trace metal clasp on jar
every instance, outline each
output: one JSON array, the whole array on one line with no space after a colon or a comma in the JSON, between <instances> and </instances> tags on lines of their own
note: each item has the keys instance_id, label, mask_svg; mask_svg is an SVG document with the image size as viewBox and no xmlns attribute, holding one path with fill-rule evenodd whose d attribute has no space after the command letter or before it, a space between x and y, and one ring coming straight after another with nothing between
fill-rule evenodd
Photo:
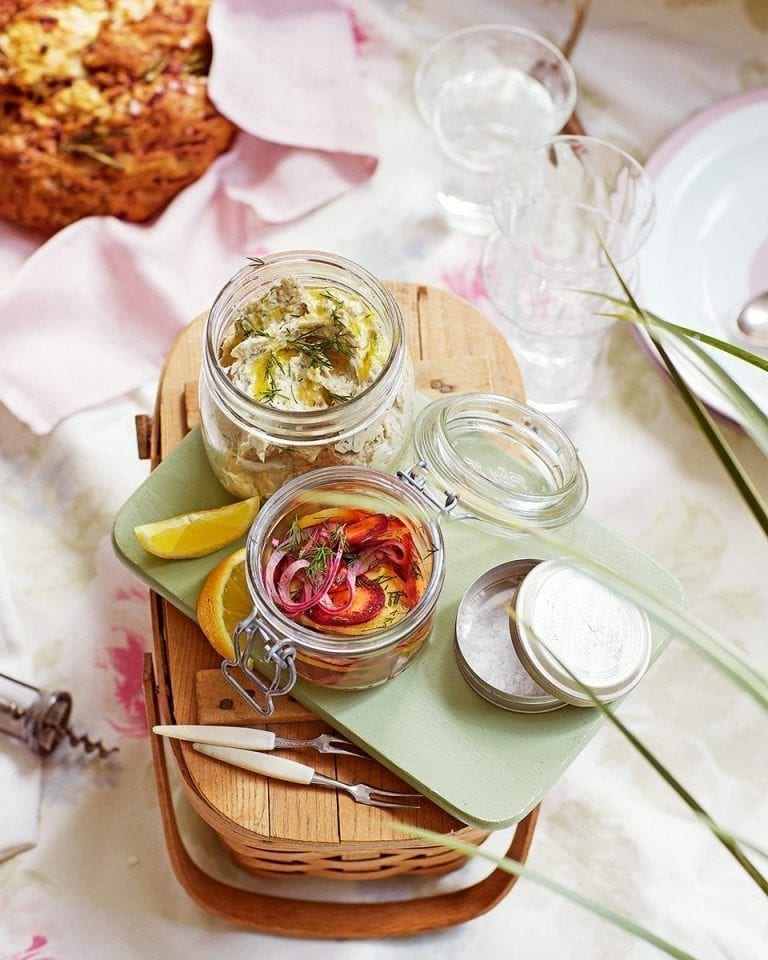
<instances>
[{"instance_id":1,"label":"metal clasp on jar","mask_svg":"<svg viewBox=\"0 0 768 960\"><path fill-rule=\"evenodd\" d=\"M458 504L458 499L455 493L445 490L441 493L429 483L427 473L429 469L429 463L422 458L407 471L398 470L396 476L415 490L434 507L442 515L451 516Z\"/></svg>"},{"instance_id":2,"label":"metal clasp on jar","mask_svg":"<svg viewBox=\"0 0 768 960\"><path fill-rule=\"evenodd\" d=\"M253 709L263 717L270 717L274 712L274 697L288 694L294 687L297 679L296 666L296 650L289 639L278 636L265 625L253 610L246 619L237 624L233 636L234 658L222 661L221 667L222 673L228 682ZM274 664L274 674L271 684L267 684L250 666L254 641L258 635L262 637L266 662ZM230 670L238 666L245 675L262 693L265 701L263 706L253 697L253 691L248 691Z\"/></svg>"}]
</instances>

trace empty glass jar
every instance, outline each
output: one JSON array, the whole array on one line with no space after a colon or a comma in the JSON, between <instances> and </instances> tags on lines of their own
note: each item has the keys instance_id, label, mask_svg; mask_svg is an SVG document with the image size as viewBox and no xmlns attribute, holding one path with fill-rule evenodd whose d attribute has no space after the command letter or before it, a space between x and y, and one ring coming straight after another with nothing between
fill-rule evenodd
<instances>
[{"instance_id":1,"label":"empty glass jar","mask_svg":"<svg viewBox=\"0 0 768 960\"><path fill-rule=\"evenodd\" d=\"M587 498L588 486L585 471L571 440L552 419L521 402L504 397L478 393L468 393L433 401L419 414L414 429L414 445L420 461L411 472L410 479L423 487L427 484L447 498L447 511L455 518L476 522L496 535L515 537L538 528L554 528L569 522L581 511Z\"/></svg>"}]
</instances>

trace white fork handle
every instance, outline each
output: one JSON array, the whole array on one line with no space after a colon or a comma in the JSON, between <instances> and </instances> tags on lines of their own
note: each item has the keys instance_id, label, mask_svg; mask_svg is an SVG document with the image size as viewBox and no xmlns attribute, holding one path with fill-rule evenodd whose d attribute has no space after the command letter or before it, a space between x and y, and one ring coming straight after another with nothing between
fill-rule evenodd
<instances>
[{"instance_id":1,"label":"white fork handle","mask_svg":"<svg viewBox=\"0 0 768 960\"><path fill-rule=\"evenodd\" d=\"M269 731L244 727L233 727L210 725L180 724L176 725L155 725L152 732L165 736L187 741L254 750L273 750L275 745L275 734Z\"/></svg>"},{"instance_id":2,"label":"white fork handle","mask_svg":"<svg viewBox=\"0 0 768 960\"><path fill-rule=\"evenodd\" d=\"M196 751L206 755L256 773L290 782L304 784L310 784L316 772L312 767L284 758L248 750L197 743L192 744Z\"/></svg>"}]
</instances>

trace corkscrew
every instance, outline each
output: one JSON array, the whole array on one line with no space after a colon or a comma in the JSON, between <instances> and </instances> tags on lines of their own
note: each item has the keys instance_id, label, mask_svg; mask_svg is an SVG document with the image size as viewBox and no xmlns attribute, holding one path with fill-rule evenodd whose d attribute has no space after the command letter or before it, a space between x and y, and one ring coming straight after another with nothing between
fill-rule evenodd
<instances>
[{"instance_id":1,"label":"corkscrew","mask_svg":"<svg viewBox=\"0 0 768 960\"><path fill-rule=\"evenodd\" d=\"M70 693L61 690L45 691L0 672L0 680L12 685L14 700L0 694L0 716L9 717L11 729L0 726L0 733L4 733L22 740L39 756L49 756L63 739L73 747L82 747L86 754L97 753L100 758L104 758L117 751L117 746L107 749L100 740L95 742L89 736L76 734L69 725L73 702Z\"/></svg>"}]
</instances>

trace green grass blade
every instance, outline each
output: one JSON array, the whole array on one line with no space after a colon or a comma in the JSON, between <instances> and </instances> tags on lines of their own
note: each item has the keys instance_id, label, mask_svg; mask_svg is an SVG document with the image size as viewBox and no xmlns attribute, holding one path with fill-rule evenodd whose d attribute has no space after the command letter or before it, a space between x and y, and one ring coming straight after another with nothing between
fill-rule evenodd
<instances>
[{"instance_id":1,"label":"green grass blade","mask_svg":"<svg viewBox=\"0 0 768 960\"><path fill-rule=\"evenodd\" d=\"M703 343L730 355L742 361L757 367L765 372L768 372L768 360L739 346L696 330L678 325L664 320L648 310L644 311L654 324L674 335L681 338L685 338L686 342L691 340Z\"/></svg>"},{"instance_id":2,"label":"green grass blade","mask_svg":"<svg viewBox=\"0 0 768 960\"><path fill-rule=\"evenodd\" d=\"M745 430L759 447L764 454L768 455L768 417L747 393L735 382L731 376L710 357L708 353L692 342L685 342L683 353L688 352L698 358L698 370L741 416L742 424ZM649 328L649 334L658 348L660 343ZM676 348L681 349L679 343Z\"/></svg>"},{"instance_id":3,"label":"green grass blade","mask_svg":"<svg viewBox=\"0 0 768 960\"><path fill-rule=\"evenodd\" d=\"M722 435L701 403L692 393L680 375L660 342L659 338L651 328L653 323L637 301L611 256L603 245L603 250L630 305L645 326L664 362L678 391L683 397L701 428L742 495L764 532L768 533L768 512L756 490L727 445ZM768 436L765 416L725 372L707 354L694 344L687 342L685 346L704 360L705 364L712 375L711 379L726 397L738 405L745 402L747 406L751 406L751 415L746 418L756 431L754 438L764 452L768 450Z\"/></svg>"},{"instance_id":4,"label":"green grass blade","mask_svg":"<svg viewBox=\"0 0 768 960\"><path fill-rule=\"evenodd\" d=\"M611 297L609 299L629 307L632 315L626 313L602 313L598 315L642 324L646 329L649 336L658 348L660 342L653 327L659 327L669 332L675 338L677 349L694 355L698 361L698 370L741 416L744 429L764 453L768 455L768 418L752 399L708 353L685 337L682 333L678 334L674 330L687 330L666 322L645 310ZM752 358L750 362L768 371L768 362L735 347L742 359L746 356Z\"/></svg>"},{"instance_id":5,"label":"green grass blade","mask_svg":"<svg viewBox=\"0 0 768 960\"><path fill-rule=\"evenodd\" d=\"M563 660L539 637L539 641L553 658L583 693L587 696L594 706L625 738L656 772L678 795L689 808L702 819L703 823L711 829L714 836L723 845L767 897L768 895L768 881L742 850L734 838L716 824L702 806L650 750L626 726L621 720L598 699L591 688L580 680ZM514 617L514 610L510 608L510 615Z\"/></svg>"},{"instance_id":6,"label":"green grass blade","mask_svg":"<svg viewBox=\"0 0 768 960\"><path fill-rule=\"evenodd\" d=\"M714 421L697 397L693 394L683 379L658 338L653 338L657 349L677 389L718 457L765 534L768 535L768 511L758 492L734 455Z\"/></svg>"},{"instance_id":7,"label":"green grass blade","mask_svg":"<svg viewBox=\"0 0 768 960\"><path fill-rule=\"evenodd\" d=\"M749 839L739 834L721 827L705 815L700 815L700 818L711 831L732 840L740 846L756 854L764 860L768 861L768 850Z\"/></svg>"},{"instance_id":8,"label":"green grass blade","mask_svg":"<svg viewBox=\"0 0 768 960\"><path fill-rule=\"evenodd\" d=\"M694 329L682 326L663 319L645 308L641 308L641 323L644 318L648 321L685 341L694 340L708 345L768 372L768 360L740 346ZM598 296L617 305L625 307L629 305L633 313L637 313L636 308L626 301L610 295L591 291L581 291L592 296ZM619 319L634 321L625 314L610 314L609 316Z\"/></svg>"},{"instance_id":9,"label":"green grass blade","mask_svg":"<svg viewBox=\"0 0 768 960\"><path fill-rule=\"evenodd\" d=\"M434 843L463 854L488 860L504 871L527 879L589 911L638 938L645 941L676 960L697 960L691 954L675 946L646 928L610 908L596 902L519 862L506 857L500 857L454 837L415 827L391 822L392 829L400 833Z\"/></svg>"}]
</instances>

